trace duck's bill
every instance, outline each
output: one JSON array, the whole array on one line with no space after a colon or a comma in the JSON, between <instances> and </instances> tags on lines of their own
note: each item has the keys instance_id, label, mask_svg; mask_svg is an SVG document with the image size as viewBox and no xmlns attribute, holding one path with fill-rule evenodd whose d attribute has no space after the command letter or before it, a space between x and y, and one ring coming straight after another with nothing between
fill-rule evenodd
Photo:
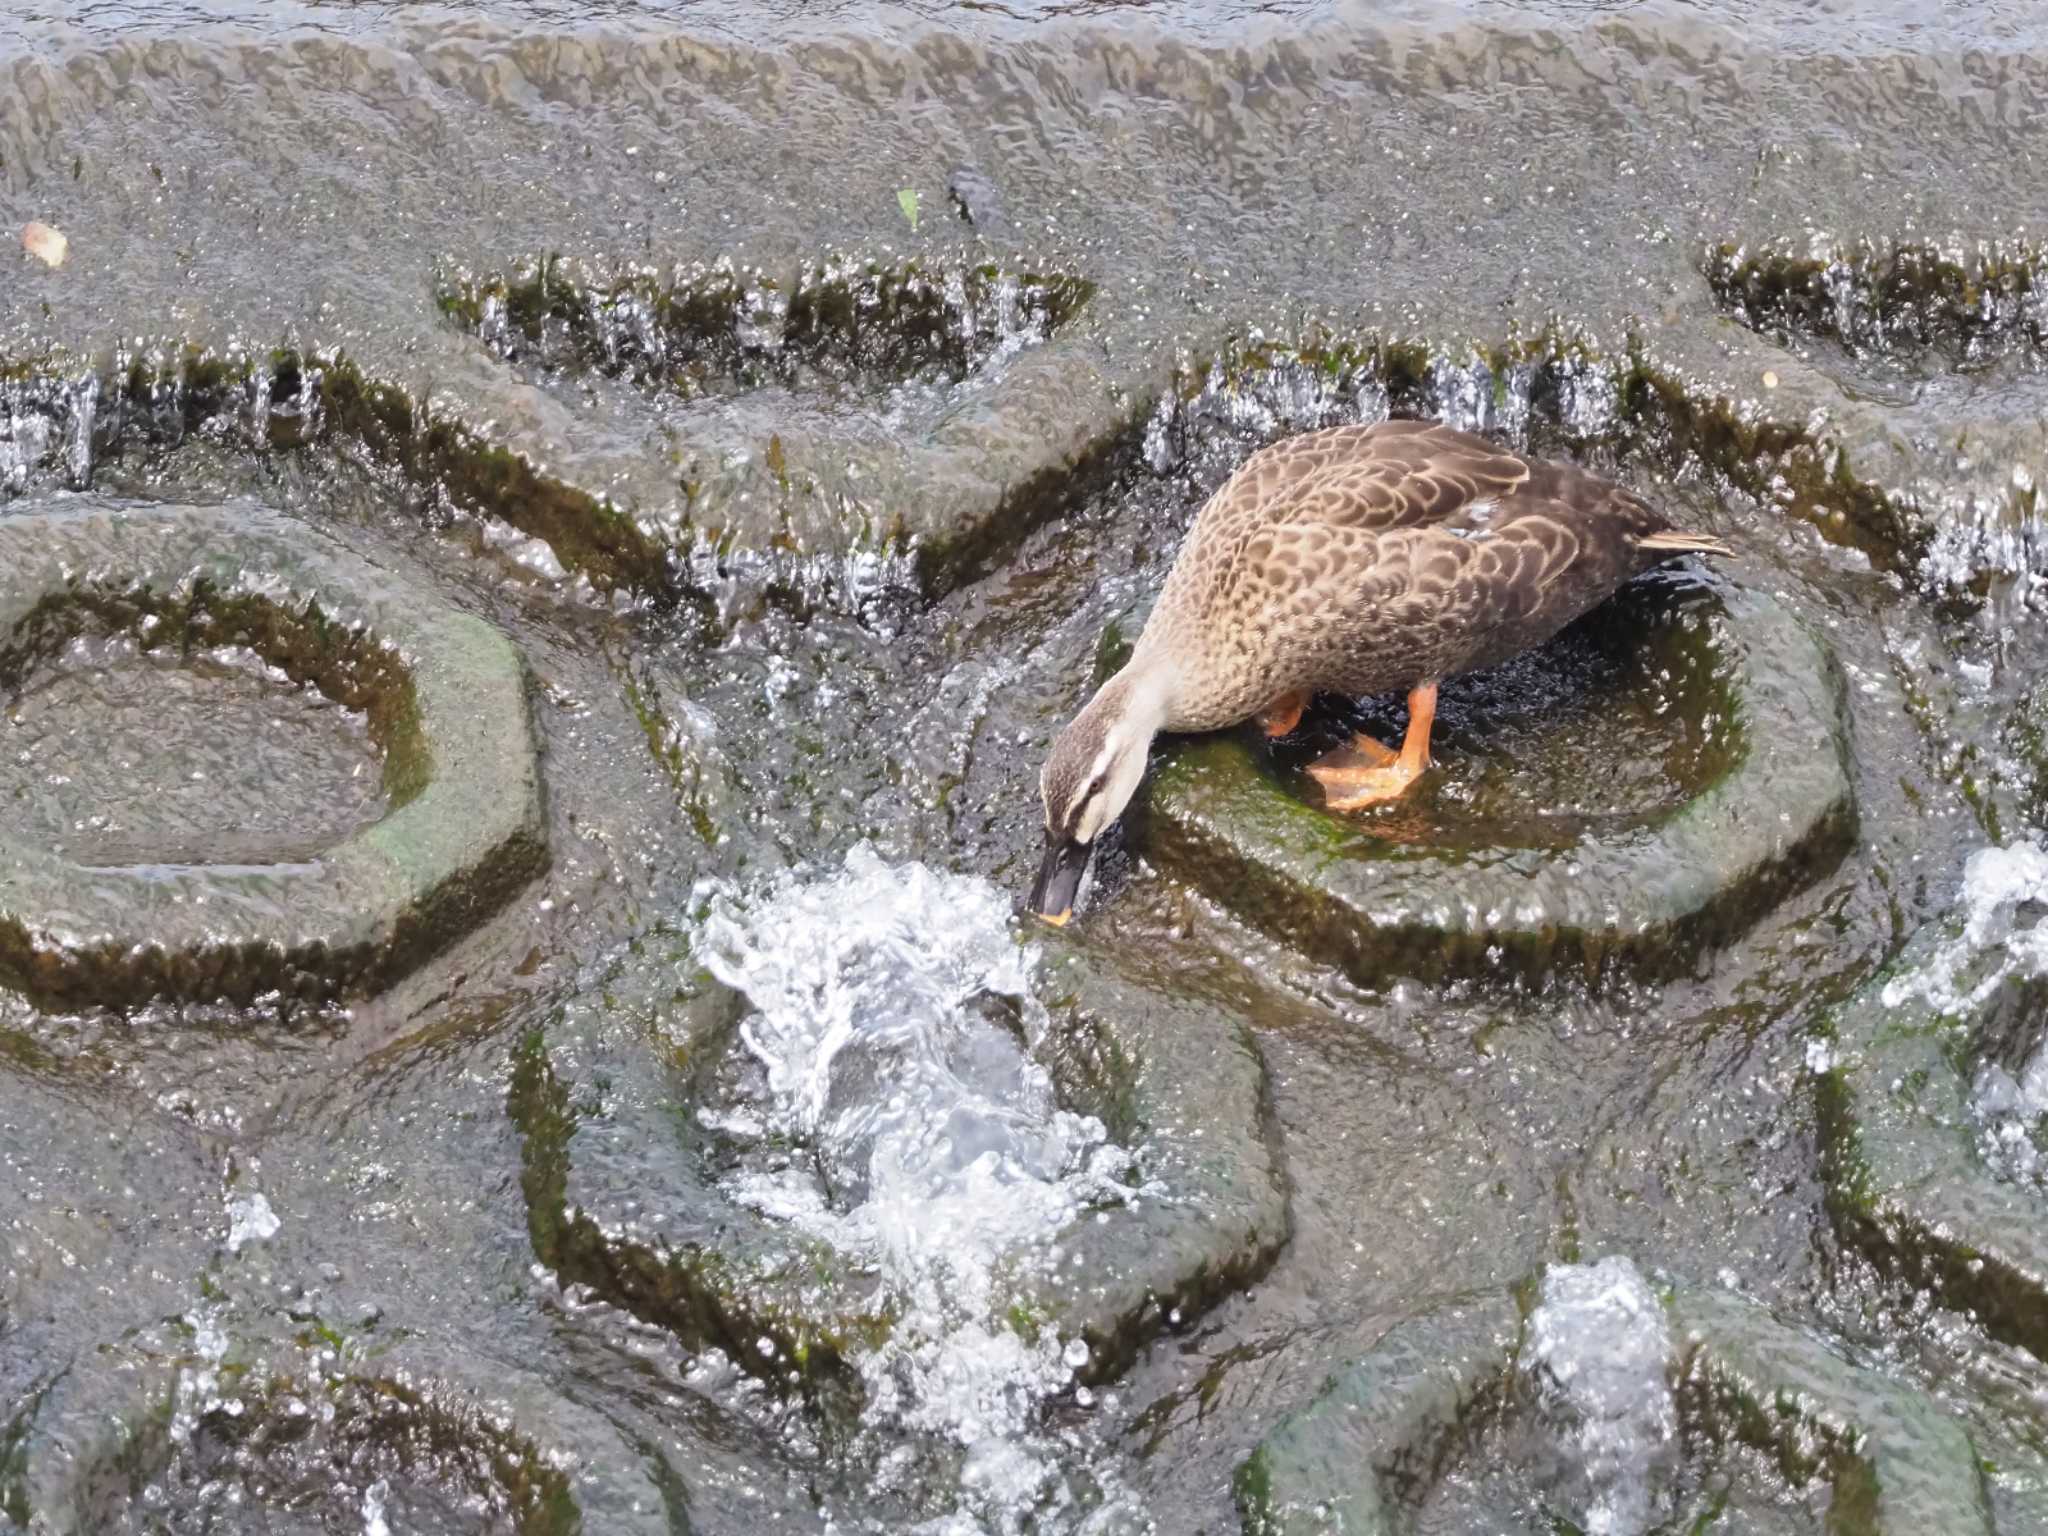
<instances>
[{"instance_id":1,"label":"duck's bill","mask_svg":"<svg viewBox=\"0 0 2048 1536\"><path fill-rule=\"evenodd\" d=\"M1039 874L1031 893L1029 903L1032 912L1055 926L1062 926L1070 919L1078 890L1090 856L1090 845L1073 840L1049 838Z\"/></svg>"}]
</instances>

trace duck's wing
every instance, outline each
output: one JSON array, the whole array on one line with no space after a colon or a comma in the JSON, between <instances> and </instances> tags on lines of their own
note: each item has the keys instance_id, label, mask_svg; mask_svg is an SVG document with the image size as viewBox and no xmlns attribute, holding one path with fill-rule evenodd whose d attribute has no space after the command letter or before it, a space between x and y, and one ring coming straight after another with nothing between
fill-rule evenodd
<instances>
[{"instance_id":1,"label":"duck's wing","mask_svg":"<svg viewBox=\"0 0 2048 1536\"><path fill-rule=\"evenodd\" d=\"M1576 612L1644 567L1664 524L1645 507L1643 520L1591 517L1585 505L1522 495L1508 503L1513 512L1490 525L1410 526L1377 531L1355 525L1320 522L1275 524L1251 534L1232 575L1243 584L1230 600L1235 611L1270 615L1275 628L1327 628L1335 645L1429 643L1432 649L1466 635L1475 642L1499 628L1526 624L1544 612Z\"/></svg>"},{"instance_id":2,"label":"duck's wing","mask_svg":"<svg viewBox=\"0 0 2048 1536\"><path fill-rule=\"evenodd\" d=\"M1204 536L1228 540L1268 525L1309 524L1354 528L1371 532L1452 522L1474 504L1491 505L1520 491L1544 468L1475 435L1430 422L1404 420L1334 428L1284 439L1255 453L1219 491L1202 514Z\"/></svg>"}]
</instances>

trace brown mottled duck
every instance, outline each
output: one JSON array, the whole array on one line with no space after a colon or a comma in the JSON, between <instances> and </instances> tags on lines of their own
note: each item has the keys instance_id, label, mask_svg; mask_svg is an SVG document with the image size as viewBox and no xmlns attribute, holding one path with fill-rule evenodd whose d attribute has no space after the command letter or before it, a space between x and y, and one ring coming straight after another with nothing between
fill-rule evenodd
<instances>
[{"instance_id":1,"label":"brown mottled duck","mask_svg":"<svg viewBox=\"0 0 2048 1536\"><path fill-rule=\"evenodd\" d=\"M1292 731L1314 693L1365 696L1407 689L1410 720L1398 752L1365 735L1309 766L1333 811L1350 811L1401 795L1426 771L1438 684L1446 678L1492 666L1545 642L1641 572L1676 555L1729 553L1714 539L1677 530L1635 493L1580 468L1526 457L1469 433L1426 421L1392 421L1311 431L1257 451L1213 496L1195 519L1132 656L1056 739L1041 777L1048 844L1030 905L1049 922L1066 922L1095 841L1124 811L1141 779L1156 732L1212 732L1256 716L1272 737Z\"/></svg>"}]
</instances>

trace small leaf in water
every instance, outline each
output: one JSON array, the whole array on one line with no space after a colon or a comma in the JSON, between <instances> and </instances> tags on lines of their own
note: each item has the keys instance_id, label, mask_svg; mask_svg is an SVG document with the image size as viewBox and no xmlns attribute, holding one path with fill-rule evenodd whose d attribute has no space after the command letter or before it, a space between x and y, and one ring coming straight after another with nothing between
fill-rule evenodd
<instances>
[{"instance_id":1,"label":"small leaf in water","mask_svg":"<svg viewBox=\"0 0 2048 1536\"><path fill-rule=\"evenodd\" d=\"M917 191L912 188L903 188L897 193L899 207L910 224L913 233L917 231L919 215L919 199Z\"/></svg>"},{"instance_id":2,"label":"small leaf in water","mask_svg":"<svg viewBox=\"0 0 2048 1536\"><path fill-rule=\"evenodd\" d=\"M44 223L33 221L24 227L21 233L21 244L28 253L52 268L63 265L68 253L68 241L61 231Z\"/></svg>"}]
</instances>

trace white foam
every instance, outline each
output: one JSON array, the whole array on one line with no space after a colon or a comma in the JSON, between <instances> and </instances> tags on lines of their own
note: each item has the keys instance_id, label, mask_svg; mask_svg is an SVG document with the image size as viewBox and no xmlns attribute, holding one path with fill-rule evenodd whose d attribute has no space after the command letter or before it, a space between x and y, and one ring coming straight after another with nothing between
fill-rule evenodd
<instances>
[{"instance_id":1,"label":"white foam","mask_svg":"<svg viewBox=\"0 0 2048 1536\"><path fill-rule=\"evenodd\" d=\"M392 1529L385 1516L385 1504L389 1494L388 1482L380 1478L365 1490L361 1502L361 1513L363 1521L363 1536L392 1536Z\"/></svg>"},{"instance_id":2,"label":"white foam","mask_svg":"<svg viewBox=\"0 0 2048 1536\"><path fill-rule=\"evenodd\" d=\"M238 1252L250 1241L267 1241L281 1229L281 1220L275 1213L264 1195L258 1192L229 1197L225 1203L230 1226L227 1242L231 1252Z\"/></svg>"},{"instance_id":3,"label":"white foam","mask_svg":"<svg viewBox=\"0 0 2048 1536\"><path fill-rule=\"evenodd\" d=\"M1988 847L1974 851L1966 861L1961 899L1966 921L1962 933L1942 946L1918 969L1888 981L1881 999L1891 1009L1919 996L1946 1013L1961 1013L1982 1003L2012 976L2034 977L2048 974L2048 924L2020 920L2023 907L2048 903L2048 853L2037 842L2027 841L2004 847Z\"/></svg>"},{"instance_id":4,"label":"white foam","mask_svg":"<svg viewBox=\"0 0 2048 1536\"><path fill-rule=\"evenodd\" d=\"M1989 1165L2002 1176L2015 1182L2048 1183L2048 1146L2044 1146L2044 1134L2048 1132L2048 1049L2037 1048L2016 1076L1995 1062L1980 1068L1969 1106L1979 1128L1979 1151Z\"/></svg>"},{"instance_id":5,"label":"white foam","mask_svg":"<svg viewBox=\"0 0 2048 1536\"><path fill-rule=\"evenodd\" d=\"M1003 1316L1018 1268L1052 1263L1058 1233L1091 1206L1133 1198L1129 1154L1110 1144L1101 1122L1060 1108L1049 1076L1026 1052L1048 1028L1003 894L984 881L885 862L865 843L850 851L842 871L806 882L786 877L756 903L713 902L705 964L753 1004L740 1034L760 1073L705 1118L735 1135L750 1127L809 1148L809 1158L763 1157L728 1180L732 1197L872 1265L894 1294L900 1319L888 1340L859 1359L871 1427L934 1435L964 1448L959 1508L930 1532L1023 1531L1066 1502L1054 1445L1038 1431L1041 1407L1086 1361L1048 1328L1028 1338Z\"/></svg>"},{"instance_id":6,"label":"white foam","mask_svg":"<svg viewBox=\"0 0 2048 1536\"><path fill-rule=\"evenodd\" d=\"M1964 916L1963 930L1938 948L1923 965L1886 983L1881 999L1890 1008L1921 998L1945 1015L1965 1020L2013 979L2031 981L2048 976L2048 924L2031 910L2048 906L2048 851L2034 841L1976 849L1966 862L1960 900ZM2016 1072L1995 1061L1979 1066L1969 1103L1981 1154L1992 1170L2013 1181L2048 1183L2048 1039L2034 1041Z\"/></svg>"},{"instance_id":7,"label":"white foam","mask_svg":"<svg viewBox=\"0 0 2048 1536\"><path fill-rule=\"evenodd\" d=\"M1584 1512L1579 1523L1588 1536L1640 1536L1655 1522L1659 1477L1670 1467L1676 1447L1677 1411L1667 1373L1675 1352L1662 1306L1637 1269L1625 1258L1609 1257L1589 1265L1557 1265L1545 1271L1541 1302L1529 1320L1529 1354L1540 1407L1553 1422L1572 1470L1568 1481Z\"/></svg>"}]
</instances>

